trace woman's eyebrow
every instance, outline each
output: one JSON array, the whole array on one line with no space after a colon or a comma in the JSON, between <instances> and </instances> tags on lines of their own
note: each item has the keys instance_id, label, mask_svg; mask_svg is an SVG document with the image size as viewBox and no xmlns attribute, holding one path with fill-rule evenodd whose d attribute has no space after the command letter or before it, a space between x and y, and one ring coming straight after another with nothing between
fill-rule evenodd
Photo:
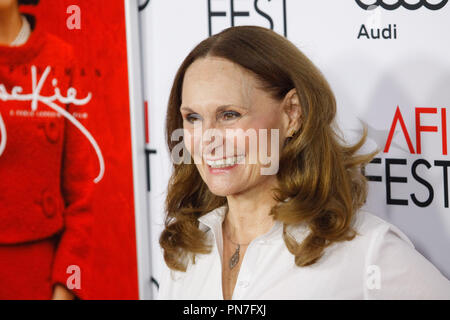
<instances>
[{"instance_id":1,"label":"woman's eyebrow","mask_svg":"<svg viewBox=\"0 0 450 320\"><path fill-rule=\"evenodd\" d=\"M192 109L186 106L181 106L180 109L180 111L184 111L182 110L189 112L194 112Z\"/></svg>"},{"instance_id":2,"label":"woman's eyebrow","mask_svg":"<svg viewBox=\"0 0 450 320\"><path fill-rule=\"evenodd\" d=\"M217 107L216 110L216 112L219 112L224 110L230 107L237 107L241 108L248 109L247 107L243 106L239 106L235 104L225 104L227 105L222 105ZM186 106L181 106L180 111L195 112L190 107Z\"/></svg>"}]
</instances>

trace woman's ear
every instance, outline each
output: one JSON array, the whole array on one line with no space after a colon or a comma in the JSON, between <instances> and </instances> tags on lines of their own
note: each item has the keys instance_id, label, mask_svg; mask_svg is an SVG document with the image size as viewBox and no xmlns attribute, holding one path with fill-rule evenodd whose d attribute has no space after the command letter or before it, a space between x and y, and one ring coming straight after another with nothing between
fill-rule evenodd
<instances>
[{"instance_id":1,"label":"woman's ear","mask_svg":"<svg viewBox=\"0 0 450 320\"><path fill-rule=\"evenodd\" d=\"M292 136L300 129L301 125L302 112L299 97L295 88L289 91L286 95L283 101L283 109L286 116L287 121L286 128L286 136Z\"/></svg>"}]
</instances>

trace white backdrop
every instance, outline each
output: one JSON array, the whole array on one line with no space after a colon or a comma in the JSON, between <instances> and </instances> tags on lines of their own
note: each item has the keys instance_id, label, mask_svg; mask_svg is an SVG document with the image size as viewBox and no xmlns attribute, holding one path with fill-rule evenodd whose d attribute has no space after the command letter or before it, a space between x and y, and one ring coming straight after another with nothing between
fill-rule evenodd
<instances>
[{"instance_id":1,"label":"white backdrop","mask_svg":"<svg viewBox=\"0 0 450 320\"><path fill-rule=\"evenodd\" d=\"M170 88L176 71L184 58L195 45L208 36L233 25L258 25L274 29L294 43L318 66L330 83L338 101L338 121L349 141L354 140L361 132L361 121L369 126L369 138L364 150L381 149L376 162L367 167L366 174L372 176L366 209L396 225L407 234L420 252L437 266L445 276L450 277L450 218L448 180L450 161L446 144L450 123L450 54L448 35L450 28L450 4L445 0L409 0L359 1L361 6L354 0L270 0L151 0L140 15L144 74L144 97L148 103L149 149L156 150L156 154L149 154L151 183L150 200L152 260L152 273L157 282L163 261L158 241L162 229L165 194L171 166L164 138L165 115ZM395 129L388 151L384 152L397 107L402 116L394 123ZM371 11L360 8L365 4L380 4ZM392 11L381 7L396 4L401 5ZM443 7L435 11L430 4ZM401 118L406 126L402 131ZM378 28L380 37L375 39ZM408 3L419 8L414 10Z\"/></svg>"}]
</instances>

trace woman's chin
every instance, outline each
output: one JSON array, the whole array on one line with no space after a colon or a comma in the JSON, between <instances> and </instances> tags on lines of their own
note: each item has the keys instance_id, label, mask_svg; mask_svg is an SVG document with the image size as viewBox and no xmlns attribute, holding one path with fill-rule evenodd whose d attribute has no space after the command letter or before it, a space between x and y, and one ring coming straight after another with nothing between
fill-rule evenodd
<instances>
[{"instance_id":1,"label":"woman's chin","mask_svg":"<svg viewBox=\"0 0 450 320\"><path fill-rule=\"evenodd\" d=\"M229 185L213 184L208 184L208 189L209 187L210 192L217 196L220 196L225 197L239 192L241 190L240 189Z\"/></svg>"},{"instance_id":2,"label":"woman's chin","mask_svg":"<svg viewBox=\"0 0 450 320\"><path fill-rule=\"evenodd\" d=\"M210 192L217 196L220 196L225 197L231 194L233 194L226 188L209 188Z\"/></svg>"}]
</instances>

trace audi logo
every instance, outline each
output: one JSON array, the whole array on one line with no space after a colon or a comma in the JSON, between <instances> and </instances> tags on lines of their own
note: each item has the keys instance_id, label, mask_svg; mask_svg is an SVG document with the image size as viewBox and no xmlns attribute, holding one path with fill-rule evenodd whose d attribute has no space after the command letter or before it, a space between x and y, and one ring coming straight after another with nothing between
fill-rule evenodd
<instances>
[{"instance_id":1,"label":"audi logo","mask_svg":"<svg viewBox=\"0 0 450 320\"><path fill-rule=\"evenodd\" d=\"M404 0L398 0L393 3L387 3L382 0L376 0L375 2L370 0L355 0L359 7L365 10L371 9L379 6L387 10L394 10L402 6L406 9L411 10L417 10L423 6L431 10L438 10L442 8L447 4L448 0L443 0L437 4L430 3L426 0L418 0L420 1L408 0L415 2L411 4ZM364 2L370 2L367 4Z\"/></svg>"}]
</instances>

